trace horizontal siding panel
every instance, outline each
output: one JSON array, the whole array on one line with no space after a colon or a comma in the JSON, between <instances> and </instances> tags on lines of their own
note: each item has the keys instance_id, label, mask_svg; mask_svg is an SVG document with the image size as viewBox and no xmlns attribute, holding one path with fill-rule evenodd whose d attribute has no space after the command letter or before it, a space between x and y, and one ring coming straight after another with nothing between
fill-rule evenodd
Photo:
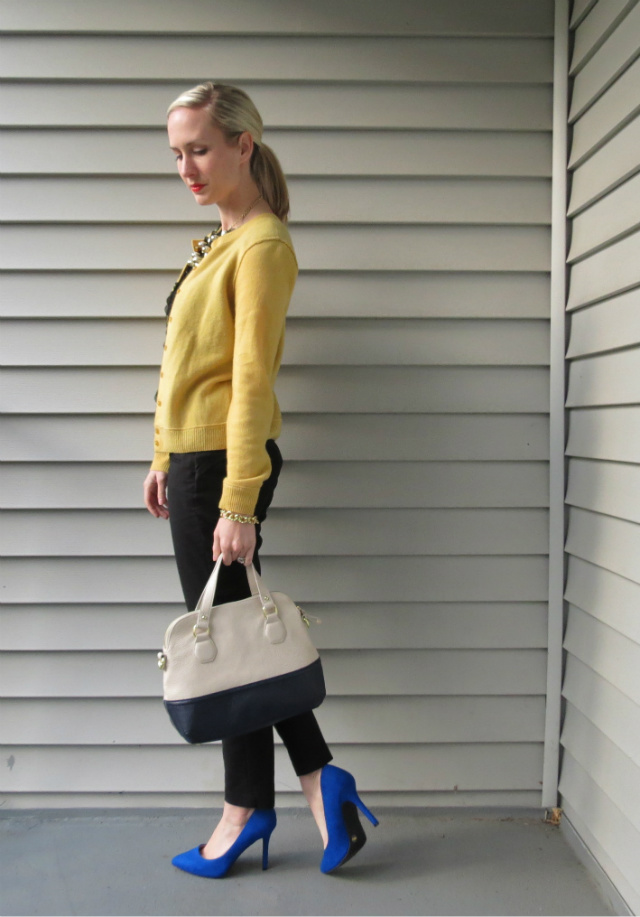
<instances>
[{"instance_id":1,"label":"horizontal siding panel","mask_svg":"<svg viewBox=\"0 0 640 917\"><path fill-rule=\"evenodd\" d=\"M292 595L302 604L313 602L374 601L378 602L419 601L539 602L545 600L547 564L544 557L407 557L403 555L382 562L380 558L346 557L306 558L303 565L298 558L269 557L266 553L266 576L273 587ZM0 569L4 582L4 602L17 604L94 602L99 594L103 602L180 602L182 598L174 563L168 558L133 558L119 557L110 559L72 558L1 559Z\"/></svg>"},{"instance_id":2,"label":"horizontal siding panel","mask_svg":"<svg viewBox=\"0 0 640 917\"><path fill-rule=\"evenodd\" d=\"M295 226L292 233L300 268L316 270L429 270L548 271L549 229L545 227L499 226ZM5 226L0 228L1 257L0 269L21 270L83 269L136 270L159 270L174 265L177 272L191 252L183 227L146 226L144 230L145 246L140 247L141 227L125 225L93 226L33 226ZM35 258L30 246L34 236L46 239ZM203 238L211 226L192 226L196 237Z\"/></svg>"},{"instance_id":3,"label":"horizontal siding panel","mask_svg":"<svg viewBox=\"0 0 640 917\"><path fill-rule=\"evenodd\" d=\"M323 651L323 667L331 695L468 695L545 695L546 653L542 650L401 650ZM156 652L99 652L4 653L0 684L0 694L5 697L157 697L159 703L162 693L162 678L157 666Z\"/></svg>"},{"instance_id":4,"label":"horizontal siding panel","mask_svg":"<svg viewBox=\"0 0 640 917\"><path fill-rule=\"evenodd\" d=\"M574 312L571 318L571 326L569 346L567 352L569 358L584 356L636 345L640 338L640 287L602 302Z\"/></svg>"},{"instance_id":5,"label":"horizontal siding panel","mask_svg":"<svg viewBox=\"0 0 640 917\"><path fill-rule=\"evenodd\" d=\"M572 411L569 425L569 436L567 448L567 455L623 462L640 463L640 408L633 406L621 406L604 408L588 408Z\"/></svg>"},{"instance_id":6,"label":"horizontal siding panel","mask_svg":"<svg viewBox=\"0 0 640 917\"><path fill-rule=\"evenodd\" d=\"M580 24L591 10L598 2L598 0L575 0L571 5L570 28L573 30Z\"/></svg>"},{"instance_id":7,"label":"horizontal siding panel","mask_svg":"<svg viewBox=\"0 0 640 917\"><path fill-rule=\"evenodd\" d=\"M275 507L361 507L365 508L386 507L544 507L548 505L548 464L544 462L408 462L343 461L305 462L289 461L285 455L285 470L280 479L275 500ZM148 468L147 463L119 463L110 464L6 463L0 466L0 506L9 509L90 509L95 508L132 509L141 507L142 483Z\"/></svg>"},{"instance_id":8,"label":"horizontal siding panel","mask_svg":"<svg viewBox=\"0 0 640 917\"><path fill-rule=\"evenodd\" d=\"M548 456L548 421L544 415L463 416L415 415L290 415L286 417L280 443L284 455L293 460L477 460L545 460ZM8 461L151 461L151 421L149 417L109 416L107 423L104 418L84 415L76 417L5 417L0 448L0 459Z\"/></svg>"},{"instance_id":9,"label":"horizontal siding panel","mask_svg":"<svg viewBox=\"0 0 640 917\"><path fill-rule=\"evenodd\" d=\"M369 34L350 7L342 26L337 5L290 16L287 29L262 30L233 10L239 33L215 23L189 31L157 28L170 5L162 2L150 29L128 33L120 0L112 31L97 21L93 30L69 28L19 31L2 39L6 94L0 103L7 133L3 246L9 409L1 452L14 464L36 464L63 466L67 488L92 486L82 474L115 465L111 487L130 480L121 510L108 505L103 481L96 506L37 505L5 515L11 555L0 562L10 640L20 647L20 619L32 614L36 642L3 653L0 681L13 696L11 727L35 746L12 748L16 764L6 777L8 797L101 798L123 793L126 803L167 793L179 804L202 788L219 794L223 783L221 755L197 750L186 774L172 758L181 742L162 715L162 731L129 744L126 730L151 707L163 714L155 655L165 622L182 608L167 526L157 525L139 504L133 482L149 460L152 400L163 333L162 304L176 271L190 252L189 239L211 229L195 220L162 139L167 101L199 78L214 53L219 77L245 86L263 113L268 133L292 177L293 235L301 266L280 390L285 417L282 451L298 465L285 506L272 512L265 575L314 615L332 698L320 714L345 766L367 768L371 788L405 803L410 799L540 799L546 682L549 210L550 129L553 69L552 4L511 3L496 34L488 28L499 16L462 0L469 24L441 0L392 31L401 9L378 11ZM93 723L92 738L81 745L67 724L94 696L119 747L113 748ZM45 172L18 161L20 143L45 143L50 136L56 147ZM43 697L57 719L42 750L28 718ZM279 786L290 789L290 768L278 746ZM131 629L119 645L108 647L125 614ZM343 479L335 466L314 474L325 460L352 464ZM152 749L155 769L150 786L141 773ZM35 235L45 240L27 260L23 249ZM101 620L89 639L79 618ZM426 483L430 460L444 467ZM465 464L494 464L469 476ZM40 766L19 756L39 752ZM388 530L403 520L400 539ZM36 274L30 288L16 282Z\"/></svg>"},{"instance_id":10,"label":"horizontal siding panel","mask_svg":"<svg viewBox=\"0 0 640 917\"><path fill-rule=\"evenodd\" d=\"M568 563L568 572L566 592L566 600L586 612L594 618L631 640L640 643L640 621L637 615L637 609L640 605L640 586L630 580L576 557L570 557Z\"/></svg>"},{"instance_id":11,"label":"horizontal siding panel","mask_svg":"<svg viewBox=\"0 0 640 917\"><path fill-rule=\"evenodd\" d=\"M10 770L3 767L2 792L32 792L36 788L43 792L182 792L187 788L210 792L223 790L222 760L219 753L206 746L187 750L183 747L163 748L89 748L48 748L43 767L43 752L34 748L21 748L18 757L19 765ZM397 791L426 790L537 789L542 756L541 746L532 743L494 744L487 743L478 745L440 746L393 745L353 746L340 756L341 764L359 774L358 785L363 791L384 790L392 784ZM293 776L286 752L280 746L276 751L276 787L290 788ZM5 758L16 751L5 746L0 751ZM403 760L403 768L398 768L398 759Z\"/></svg>"},{"instance_id":12,"label":"horizontal siding panel","mask_svg":"<svg viewBox=\"0 0 640 917\"><path fill-rule=\"evenodd\" d=\"M640 795L637 791L637 765L581 713L568 703L562 731L562 741L565 748L580 765L588 772L610 799L636 827L640 829Z\"/></svg>"},{"instance_id":13,"label":"horizontal siding panel","mask_svg":"<svg viewBox=\"0 0 640 917\"><path fill-rule=\"evenodd\" d=\"M284 367L281 371L276 390L282 411L301 411L308 413L331 411L339 405L342 412L428 412L465 413L544 412L548 405L548 376L544 369L506 368L477 369L469 367L460 369L385 366L369 367L306 367ZM143 413L153 406L153 393L157 388L158 370L123 369L27 369L0 370L0 383L4 394L0 401L6 413Z\"/></svg>"},{"instance_id":14,"label":"horizontal siding panel","mask_svg":"<svg viewBox=\"0 0 640 917\"><path fill-rule=\"evenodd\" d=\"M570 505L623 519L640 524L640 465L572 459L569 464L566 502Z\"/></svg>"},{"instance_id":15,"label":"horizontal siding panel","mask_svg":"<svg viewBox=\"0 0 640 917\"><path fill-rule=\"evenodd\" d=\"M572 224L572 239L569 260L579 259L605 245L609 245L617 239L632 232L638 228L640 221L636 202L640 194L640 173L610 192L606 197L602 198L574 217Z\"/></svg>"},{"instance_id":16,"label":"horizontal siding panel","mask_svg":"<svg viewBox=\"0 0 640 917\"><path fill-rule=\"evenodd\" d=\"M639 579L637 562L640 555L640 527L635 523L573 507L569 511L566 548L567 552L589 562L610 570L637 583Z\"/></svg>"},{"instance_id":17,"label":"horizontal siding panel","mask_svg":"<svg viewBox=\"0 0 640 917\"><path fill-rule=\"evenodd\" d=\"M611 405L636 404L640 403L640 348L632 350L624 350L612 353L583 358L572 362L569 368L568 389L566 407L590 407L600 405Z\"/></svg>"},{"instance_id":18,"label":"horizontal siding panel","mask_svg":"<svg viewBox=\"0 0 640 917\"><path fill-rule=\"evenodd\" d=\"M182 0L178 9L173 2L154 0L137 0L135 5L125 7L117 0L49 0L43 5L37 0L22 0L18 5L5 1L0 7L0 27L7 32L100 32L108 21L110 33L152 33L156 32L209 34L242 33L249 31L253 34L374 34L383 35L431 33L456 35L463 34L550 35L553 31L553 6L550 0L543 0L532 7L529 0L493 0L489 6L479 8L475 0L430 0L429 4L415 4L414 0L400 0L391 7L371 3L367 0L351 0L346 8L342 0L327 0L320 6L292 3L288 0L271 0L267 8L261 0L246 0L241 4L216 4L215 15L203 17L200 0Z\"/></svg>"},{"instance_id":19,"label":"horizontal siding panel","mask_svg":"<svg viewBox=\"0 0 640 917\"><path fill-rule=\"evenodd\" d=\"M552 42L548 39L415 37L391 38L298 36L295 41L279 36L150 36L14 36L0 38L0 77L14 79L79 80L112 80L116 72L120 80L182 80L194 83L210 70L212 60L216 61L217 79L235 84L246 80L307 81L324 81L330 73L332 81L548 83L552 78Z\"/></svg>"},{"instance_id":20,"label":"horizontal siding panel","mask_svg":"<svg viewBox=\"0 0 640 917\"><path fill-rule=\"evenodd\" d=\"M569 290L569 308L572 309L624 291L632 287L640 285L640 232L635 232L582 260L572 266Z\"/></svg>"},{"instance_id":21,"label":"horizontal siding panel","mask_svg":"<svg viewBox=\"0 0 640 917\"><path fill-rule=\"evenodd\" d=\"M167 101L202 74L201 63L215 52L220 77L243 83L264 113L268 132L292 177L293 233L303 275L292 308L280 394L285 416L282 450L301 466L286 497L292 509L273 510L266 574L323 620L316 628L332 693L325 710L328 737L347 749L340 761L356 769L375 757L366 779L398 798L517 798L539 801L546 677L549 156L552 66L551 3L526 12L534 38L496 38L525 15L521 0L510 6L496 35L487 26L499 17L466 2L469 25L438 0L418 16L436 35L421 38L405 23L394 33L382 24L397 21L400 10L380 12L367 37L350 7L344 27L324 9L289 17L289 29L222 34L215 25L179 35L157 29L167 5L143 35L59 27L48 37L34 29L7 38L6 123L27 129L9 136L4 218L4 314L31 319L23 328L7 324L9 408L4 451L11 461L63 465L68 487L81 491L83 474L126 460L131 490L121 510L97 507L24 510L4 520L15 534L7 548L25 556L3 560L3 593L11 601L4 618L16 639L24 612L33 614L42 648L4 654L1 681L10 685L19 669L33 692L11 707L11 729L29 743L29 718L44 695L55 718L39 760L53 764L42 780L16 747L9 796L98 797L124 793L126 802L167 793L179 804L198 786L219 793L223 782L219 751L180 773L171 756L181 743L162 714L154 632L181 607L167 526L155 526L133 495L133 476L144 472L163 324L161 310L172 276L189 253L189 238L211 228L195 225L161 136ZM162 731L131 744L154 757L156 787L145 780L126 733L152 703ZM68 724L92 696L98 699L110 740L92 723L92 738L80 745ZM18 162L20 142L45 142L49 126L56 146L45 173ZM402 518L402 535L422 554L389 557L389 529ZM428 461L495 464L470 475L450 466L423 484ZM338 483L312 472L325 460L356 463ZM104 649L123 614L132 622L127 645ZM21 250L29 232L47 240L27 266ZM102 620L89 651L80 617ZM278 747L279 785L290 787L290 769ZM316 479L334 498L317 510ZM384 461L413 463L414 469L395 468L391 484ZM16 285L25 272L44 275L29 287ZM103 126L108 144L92 155L101 138L88 132ZM79 779L64 773L72 750ZM340 199L339 225L326 202ZM55 627L58 650L44 638ZM124 286L134 275L142 280L135 290ZM123 144L136 163L122 160Z\"/></svg>"},{"instance_id":22,"label":"horizontal siding panel","mask_svg":"<svg viewBox=\"0 0 640 917\"><path fill-rule=\"evenodd\" d=\"M552 122L552 100L550 87L545 86L383 85L361 86L246 84L235 83L248 91L269 128L398 128L413 129L550 131ZM134 93L129 85L106 84L12 83L5 84L0 99L0 124L10 126L45 127L66 126L164 127L167 103L185 89L184 82L154 86L136 84Z\"/></svg>"},{"instance_id":23,"label":"horizontal siding panel","mask_svg":"<svg viewBox=\"0 0 640 917\"><path fill-rule=\"evenodd\" d=\"M573 172L571 184L571 198L568 216L572 216L604 194L628 179L640 169L637 152L640 147L640 117L635 117Z\"/></svg>"},{"instance_id":24,"label":"horizontal siding panel","mask_svg":"<svg viewBox=\"0 0 640 917\"><path fill-rule=\"evenodd\" d=\"M640 8L636 3L619 22L615 30L574 78L570 117L571 121L579 116L639 55L638 36L640 32Z\"/></svg>"},{"instance_id":25,"label":"horizontal siding panel","mask_svg":"<svg viewBox=\"0 0 640 917\"><path fill-rule=\"evenodd\" d=\"M631 120L640 110L640 59L631 65L603 95L573 123L573 134L569 164L570 168L577 166L591 153L616 134L624 124Z\"/></svg>"},{"instance_id":26,"label":"horizontal siding panel","mask_svg":"<svg viewBox=\"0 0 640 917\"><path fill-rule=\"evenodd\" d=\"M539 742L544 728L544 698L525 697L377 697L373 699L353 697L329 697L319 711L325 736L329 744L343 743L353 745L368 743L410 744ZM183 745L183 741L173 727L159 699L45 699L5 699L0 710L0 731L6 744L87 746L94 745ZM83 723L81 735L78 731L79 721ZM370 715L375 704L375 715Z\"/></svg>"},{"instance_id":27,"label":"horizontal siding panel","mask_svg":"<svg viewBox=\"0 0 640 917\"><path fill-rule=\"evenodd\" d=\"M318 130L272 130L264 132L264 141L275 149L284 171L289 179L300 176L450 176L549 177L551 170L551 139L549 134L531 132L475 131L470 134L458 131ZM170 175L176 179L175 160L168 150L165 129L133 128L108 130L64 129L57 130L15 129L0 131L0 165L4 173L29 176L62 175ZM300 190L296 194L296 211L299 217ZM47 147L45 163L37 150Z\"/></svg>"},{"instance_id":28,"label":"horizontal siding panel","mask_svg":"<svg viewBox=\"0 0 640 917\"><path fill-rule=\"evenodd\" d=\"M640 910L640 896L637 889L637 864L640 859L640 833L617 807L612 806L608 798L587 773L570 755L566 755L564 773L560 784L564 813L584 843L597 859L616 889L626 902L631 914Z\"/></svg>"},{"instance_id":29,"label":"horizontal siding panel","mask_svg":"<svg viewBox=\"0 0 640 917\"><path fill-rule=\"evenodd\" d=\"M540 648L546 646L546 608L544 603L454 603L350 603L334 604L321 602L305 604L305 610L312 619L314 644L320 649L467 649ZM157 650L165 629L174 618L184 613L184 604L149 605L7 606L3 607L0 646L3 650L35 651L74 650Z\"/></svg>"},{"instance_id":30,"label":"horizontal siding panel","mask_svg":"<svg viewBox=\"0 0 640 917\"><path fill-rule=\"evenodd\" d=\"M640 765L640 707L603 678L577 659L568 656L563 691L563 695L572 706L586 717L626 755Z\"/></svg>"},{"instance_id":31,"label":"horizontal siding panel","mask_svg":"<svg viewBox=\"0 0 640 917\"><path fill-rule=\"evenodd\" d=\"M609 0L605 3L597 3L576 29L574 33L574 44L570 71L572 75L588 61L613 31L638 0Z\"/></svg>"},{"instance_id":32,"label":"horizontal siding panel","mask_svg":"<svg viewBox=\"0 0 640 917\"><path fill-rule=\"evenodd\" d=\"M542 509L359 509L333 509L288 510L274 509L269 514L269 554L275 556L385 555L390 545L401 544L404 555L520 555L543 554L548 550L548 513ZM6 557L111 556L174 556L168 525L160 525L145 509L116 511L68 510L4 512L0 550Z\"/></svg>"},{"instance_id":33,"label":"horizontal siding panel","mask_svg":"<svg viewBox=\"0 0 640 917\"><path fill-rule=\"evenodd\" d=\"M547 274L471 272L460 275L436 272L358 272L302 271L298 277L289 311L290 318L404 318L480 318L541 319L549 316L549 279ZM26 275L21 272L0 274L0 314L9 317L51 318L60 317L157 318L162 315L165 300L175 278L175 272L43 272Z\"/></svg>"},{"instance_id":34,"label":"horizontal siding panel","mask_svg":"<svg viewBox=\"0 0 640 917\"><path fill-rule=\"evenodd\" d=\"M441 365L503 365L521 367L548 364L548 322L521 320L464 321L439 319L421 321L414 319L290 319L287 325L287 343L283 362L289 366L345 366L345 372L383 365L401 372L410 366ZM153 366L157 377L165 330L165 319L155 320L18 320L4 320L0 356L4 366Z\"/></svg>"},{"instance_id":35,"label":"horizontal siding panel","mask_svg":"<svg viewBox=\"0 0 640 917\"><path fill-rule=\"evenodd\" d=\"M381 177L373 178L323 177L314 178L293 178L288 182L293 216L297 222L335 223L337 218L343 223L377 224L383 217L385 224L486 224L545 225L550 223L549 183L547 179ZM20 223L136 223L142 213L146 222L164 222L170 213L172 225L181 222L192 224L195 216L192 197L182 183L172 176L157 178L138 177L12 178L0 179L4 221ZM336 146L327 156L338 161L340 147ZM378 200L378 208L372 209L371 200Z\"/></svg>"},{"instance_id":36,"label":"horizontal siding panel","mask_svg":"<svg viewBox=\"0 0 640 917\"><path fill-rule=\"evenodd\" d=\"M574 606L570 606L564 645L568 653L572 654L623 693L633 702L640 705L640 646Z\"/></svg>"},{"instance_id":37,"label":"horizontal siding panel","mask_svg":"<svg viewBox=\"0 0 640 917\"><path fill-rule=\"evenodd\" d=\"M634 206L640 198L640 179L637 151L640 140L639 100L640 80L640 4L635 0L602 0L591 8L578 26L574 41L573 88L570 119L573 123L570 168L575 168L569 212L571 235L568 312L571 320L566 406L570 409L567 454L572 457L567 468L566 611L562 765L559 786L564 813L580 839L621 895L629 889L628 848L634 849L633 883L637 884L637 864L640 853L640 800L637 790L640 749L634 724L640 716L640 644L638 552L640 548L640 503L636 496L640 466L640 441L633 426L640 401L637 310L640 279L639 219Z\"/></svg>"}]
</instances>

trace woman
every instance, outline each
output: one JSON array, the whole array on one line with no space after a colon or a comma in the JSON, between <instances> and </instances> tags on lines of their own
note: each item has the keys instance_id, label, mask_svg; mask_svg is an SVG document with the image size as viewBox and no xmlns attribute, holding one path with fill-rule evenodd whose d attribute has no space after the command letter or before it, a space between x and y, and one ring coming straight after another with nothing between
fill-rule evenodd
<instances>
[{"instance_id":1,"label":"woman","mask_svg":"<svg viewBox=\"0 0 640 917\"><path fill-rule=\"evenodd\" d=\"M221 227L199 242L167 301L168 322L157 400L154 459L144 485L145 504L154 517L169 518L180 580L188 609L192 611L217 559L223 558L215 604L243 599L250 594L243 564L253 562L259 571L260 530L276 486L283 459L275 442L282 420L273 389L283 350L285 317L298 269L286 223L289 207L286 183L276 157L262 141L262 120L245 92L222 84L205 83L181 95L168 109L169 144L176 157L179 174L199 206L217 205ZM257 840L263 840L263 868L267 865L268 842L275 825L273 732L271 728L222 741L225 772L225 802L221 819L207 843L174 858L174 864L189 873L222 878L238 856ZM277 724L326 847L320 869L329 873L352 857L366 841L355 806L377 823L358 797L352 775L328 763L332 758L312 711Z\"/></svg>"}]
</instances>

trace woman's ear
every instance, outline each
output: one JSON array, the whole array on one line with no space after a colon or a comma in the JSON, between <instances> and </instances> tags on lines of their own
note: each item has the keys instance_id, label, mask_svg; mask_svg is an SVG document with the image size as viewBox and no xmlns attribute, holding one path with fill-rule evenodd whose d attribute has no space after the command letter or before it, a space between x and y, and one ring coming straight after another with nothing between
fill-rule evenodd
<instances>
[{"instance_id":1,"label":"woman's ear","mask_svg":"<svg viewBox=\"0 0 640 917\"><path fill-rule=\"evenodd\" d=\"M254 147L254 142L251 135L247 130L238 137L238 146L240 154L240 162L250 162Z\"/></svg>"}]
</instances>

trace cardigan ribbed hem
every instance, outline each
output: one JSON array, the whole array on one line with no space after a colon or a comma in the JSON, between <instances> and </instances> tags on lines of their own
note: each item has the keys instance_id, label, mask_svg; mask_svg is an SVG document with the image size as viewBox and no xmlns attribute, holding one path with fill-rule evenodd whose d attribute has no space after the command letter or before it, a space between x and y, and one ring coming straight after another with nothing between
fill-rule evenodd
<instances>
[{"instance_id":1,"label":"cardigan ribbed hem","mask_svg":"<svg viewBox=\"0 0 640 917\"><path fill-rule=\"evenodd\" d=\"M155 440L156 450L150 470L168 472L170 465L170 454L223 450L227 448L226 431L226 424L220 424L203 427L189 428L184 430L156 428ZM221 509L244 515L254 515L262 481L256 485L247 487L225 478L219 505ZM281 428L281 419L278 411L268 438L275 439L279 436Z\"/></svg>"},{"instance_id":2,"label":"cardigan ribbed hem","mask_svg":"<svg viewBox=\"0 0 640 917\"><path fill-rule=\"evenodd\" d=\"M226 423L182 429L172 429L160 428L156 436L156 446L159 451L165 453L185 453L221 450L226 448Z\"/></svg>"}]
</instances>

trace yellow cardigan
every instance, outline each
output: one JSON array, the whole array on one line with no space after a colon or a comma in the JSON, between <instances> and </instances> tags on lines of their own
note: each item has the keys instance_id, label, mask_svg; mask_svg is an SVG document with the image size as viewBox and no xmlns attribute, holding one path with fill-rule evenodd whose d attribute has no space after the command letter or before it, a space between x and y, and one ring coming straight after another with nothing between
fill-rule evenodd
<instances>
[{"instance_id":1,"label":"yellow cardigan","mask_svg":"<svg viewBox=\"0 0 640 917\"><path fill-rule=\"evenodd\" d=\"M151 468L160 471L169 470L170 454L227 449L227 471L219 508L243 514L253 514L262 482L270 475L271 465L265 446L267 440L279 436L282 416L273 390L283 352L285 319L298 268L288 229L277 217L264 213L216 240L200 264L181 283L168 321L155 413L155 453Z\"/></svg>"}]
</instances>

